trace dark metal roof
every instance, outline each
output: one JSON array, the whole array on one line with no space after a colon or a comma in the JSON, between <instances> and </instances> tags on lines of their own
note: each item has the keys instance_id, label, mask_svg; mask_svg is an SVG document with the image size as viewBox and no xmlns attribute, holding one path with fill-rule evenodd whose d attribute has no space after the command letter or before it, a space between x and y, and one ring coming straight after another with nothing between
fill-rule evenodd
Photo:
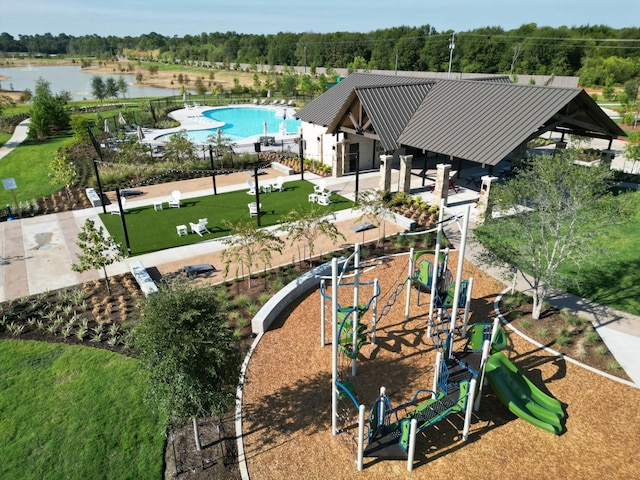
<instances>
[{"instance_id":1,"label":"dark metal roof","mask_svg":"<svg viewBox=\"0 0 640 480\"><path fill-rule=\"evenodd\" d=\"M373 124L382 145L386 151L391 151L399 147L397 140L409 121L432 87L435 82L419 84L356 88L356 93Z\"/></svg>"},{"instance_id":2,"label":"dark metal roof","mask_svg":"<svg viewBox=\"0 0 640 480\"><path fill-rule=\"evenodd\" d=\"M385 86L429 83L433 81L426 78L384 75L379 75L363 73L352 73L327 91L296 112L295 117L303 121L317 125L327 126L334 121L349 98L357 87L374 86Z\"/></svg>"},{"instance_id":3,"label":"dark metal roof","mask_svg":"<svg viewBox=\"0 0 640 480\"><path fill-rule=\"evenodd\" d=\"M591 132L604 137L613 137L625 134L597 105L582 89L547 87L472 81L439 80L433 87L398 139L401 144L494 166L521 143L552 129L579 134Z\"/></svg>"}]
</instances>

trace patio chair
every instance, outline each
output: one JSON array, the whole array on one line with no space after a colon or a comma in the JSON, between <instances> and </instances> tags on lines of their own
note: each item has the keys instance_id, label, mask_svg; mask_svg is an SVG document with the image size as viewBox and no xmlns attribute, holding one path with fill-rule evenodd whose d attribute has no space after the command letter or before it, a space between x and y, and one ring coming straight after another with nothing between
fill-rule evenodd
<instances>
[{"instance_id":1,"label":"patio chair","mask_svg":"<svg viewBox=\"0 0 640 480\"><path fill-rule=\"evenodd\" d=\"M249 212L250 213L250 217L257 216L259 215L259 209L261 208L261 204L257 204L256 202L253 202L248 204Z\"/></svg>"},{"instance_id":2,"label":"patio chair","mask_svg":"<svg viewBox=\"0 0 640 480\"><path fill-rule=\"evenodd\" d=\"M206 218L198 220L200 221L196 224L191 222L189 223L191 230L192 233L197 233L200 237L204 233L210 233L206 226L208 222Z\"/></svg>"},{"instance_id":3,"label":"patio chair","mask_svg":"<svg viewBox=\"0 0 640 480\"><path fill-rule=\"evenodd\" d=\"M251 178L247 179L247 184L249 189L247 192L247 194L254 195L256 194L255 187L255 183Z\"/></svg>"},{"instance_id":4,"label":"patio chair","mask_svg":"<svg viewBox=\"0 0 640 480\"><path fill-rule=\"evenodd\" d=\"M318 194L317 193L317 197L316 202L320 205L326 206L330 204L331 202L330 197L330 193L328 192L323 192Z\"/></svg>"},{"instance_id":5,"label":"patio chair","mask_svg":"<svg viewBox=\"0 0 640 480\"><path fill-rule=\"evenodd\" d=\"M179 190L176 190L172 191L171 196L167 201L169 208L180 208L181 206L181 193Z\"/></svg>"},{"instance_id":6,"label":"patio chair","mask_svg":"<svg viewBox=\"0 0 640 480\"><path fill-rule=\"evenodd\" d=\"M314 193L319 194L321 194L329 191L326 190L326 181L323 179L321 179L316 186L315 184L314 187Z\"/></svg>"},{"instance_id":7,"label":"patio chair","mask_svg":"<svg viewBox=\"0 0 640 480\"><path fill-rule=\"evenodd\" d=\"M118 205L117 203L115 204L110 206L108 211L112 214L116 215L120 215L120 210ZM128 213L127 209L126 208L126 197L122 196L121 195L120 199L122 207L122 212L124 213Z\"/></svg>"},{"instance_id":8,"label":"patio chair","mask_svg":"<svg viewBox=\"0 0 640 480\"><path fill-rule=\"evenodd\" d=\"M282 176L278 176L276 180L276 183L271 184L271 191L276 191L276 190L280 192L284 191L284 185L283 187L284 182L284 178Z\"/></svg>"}]
</instances>

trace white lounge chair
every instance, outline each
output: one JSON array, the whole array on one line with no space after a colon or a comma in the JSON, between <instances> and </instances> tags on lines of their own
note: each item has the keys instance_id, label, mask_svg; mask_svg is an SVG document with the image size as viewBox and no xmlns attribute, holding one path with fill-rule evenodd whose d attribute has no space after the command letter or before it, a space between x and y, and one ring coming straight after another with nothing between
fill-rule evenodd
<instances>
[{"instance_id":1,"label":"white lounge chair","mask_svg":"<svg viewBox=\"0 0 640 480\"><path fill-rule=\"evenodd\" d=\"M290 99L287 103L287 106L291 107L294 106L294 100Z\"/></svg>"},{"instance_id":2,"label":"white lounge chair","mask_svg":"<svg viewBox=\"0 0 640 480\"><path fill-rule=\"evenodd\" d=\"M256 202L253 202L248 204L249 211L250 215L250 217L257 216L259 215L259 210L261 206L261 204L258 205Z\"/></svg>"},{"instance_id":3,"label":"white lounge chair","mask_svg":"<svg viewBox=\"0 0 640 480\"><path fill-rule=\"evenodd\" d=\"M323 192L317 195L317 197L316 202L321 205L326 206L330 204L331 202L330 197L330 193L328 192Z\"/></svg>"},{"instance_id":4,"label":"white lounge chair","mask_svg":"<svg viewBox=\"0 0 640 480\"><path fill-rule=\"evenodd\" d=\"M276 191L276 190L280 192L284 191L284 185L283 187L284 182L284 178L282 176L278 176L276 182L272 184L271 185L271 191Z\"/></svg>"},{"instance_id":5,"label":"white lounge chair","mask_svg":"<svg viewBox=\"0 0 640 480\"><path fill-rule=\"evenodd\" d=\"M169 208L180 208L181 206L181 193L179 190L176 190L172 191L171 196L167 201Z\"/></svg>"},{"instance_id":6,"label":"white lounge chair","mask_svg":"<svg viewBox=\"0 0 640 480\"><path fill-rule=\"evenodd\" d=\"M318 185L314 185L314 193L319 194L321 194L329 191L326 190L326 181L323 179L319 180Z\"/></svg>"},{"instance_id":7,"label":"white lounge chair","mask_svg":"<svg viewBox=\"0 0 640 480\"><path fill-rule=\"evenodd\" d=\"M251 195L255 195L256 194L255 187L255 183L251 178L247 179L247 183L249 190L246 192Z\"/></svg>"},{"instance_id":8,"label":"white lounge chair","mask_svg":"<svg viewBox=\"0 0 640 480\"><path fill-rule=\"evenodd\" d=\"M109 212L112 214L116 215L120 215L121 212L117 203L114 204L109 207ZM122 196L120 198L123 213L128 213L127 209L126 208L126 197Z\"/></svg>"},{"instance_id":9,"label":"white lounge chair","mask_svg":"<svg viewBox=\"0 0 640 480\"><path fill-rule=\"evenodd\" d=\"M197 233L200 237L204 233L210 233L206 226L208 224L208 220L207 218L199 219L199 222L196 224L191 222L189 223L191 230L192 233Z\"/></svg>"}]
</instances>

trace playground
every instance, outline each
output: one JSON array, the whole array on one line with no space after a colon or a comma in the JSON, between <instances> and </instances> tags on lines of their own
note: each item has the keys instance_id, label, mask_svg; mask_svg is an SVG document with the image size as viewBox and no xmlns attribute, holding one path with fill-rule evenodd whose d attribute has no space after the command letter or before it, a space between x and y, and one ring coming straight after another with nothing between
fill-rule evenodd
<instances>
[{"instance_id":1,"label":"playground","mask_svg":"<svg viewBox=\"0 0 640 480\"><path fill-rule=\"evenodd\" d=\"M362 473L357 468L357 413L340 414L340 434L332 435L332 362L330 314L324 347L320 340L320 290L315 290L282 315L262 337L249 363L243 397L243 421L244 445L249 475L259 479L282 478L457 478L518 478L632 478L640 476L640 461L637 455L637 436L640 425L640 415L635 407L640 401L640 390L616 382L540 350L505 328L507 345L503 353L540 391L560 401L567 415L559 436L513 415L487 384L480 394L480 409L472 412L467 441L463 441L465 411L449 414L417 436L412 472L407 471L407 460L391 460L365 456ZM394 407L409 401L419 389L432 389L436 356L433 340L427 336L424 319L430 308L424 292L418 307L418 289L410 288L410 319L405 320L405 289L390 308L384 308L407 274L408 254L384 260L379 266L361 274L360 303L367 302L373 291L368 283L378 278L380 289L376 327L376 345L367 340L359 346L354 391L359 402L365 405L367 418L382 385ZM493 301L505 286L465 261L461 278L473 278L469 323L491 322L494 317ZM339 304L346 305L353 301L349 288L339 292ZM451 251L448 260L453 271L458 261L457 252ZM371 330L370 315L364 313L361 320ZM453 351L461 350L464 341L454 341Z\"/></svg>"}]
</instances>

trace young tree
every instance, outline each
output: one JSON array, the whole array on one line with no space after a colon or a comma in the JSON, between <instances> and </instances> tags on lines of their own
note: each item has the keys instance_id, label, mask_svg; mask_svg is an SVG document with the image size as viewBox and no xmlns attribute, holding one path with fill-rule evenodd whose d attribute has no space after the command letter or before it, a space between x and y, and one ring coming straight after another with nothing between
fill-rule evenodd
<instances>
[{"instance_id":1,"label":"young tree","mask_svg":"<svg viewBox=\"0 0 640 480\"><path fill-rule=\"evenodd\" d=\"M91 82L91 88L92 96L97 99L102 103L107 96L107 87L103 79L100 75L93 75Z\"/></svg>"},{"instance_id":2,"label":"young tree","mask_svg":"<svg viewBox=\"0 0 640 480\"><path fill-rule=\"evenodd\" d=\"M222 223L231 230L237 233L223 242L229 247L223 251L222 256L225 263L225 277L228 273L231 262L240 263L243 267L247 266L248 276L248 288L251 288L251 276L252 268L260 260L265 268L271 265L272 252L282 253L284 242L270 231L266 229L258 228L254 222L240 220L234 224L223 218Z\"/></svg>"},{"instance_id":3,"label":"young tree","mask_svg":"<svg viewBox=\"0 0 640 480\"><path fill-rule=\"evenodd\" d=\"M159 294L145 298L140 315L134 328L135 345L139 349L141 366L148 380L147 402L171 420L183 420L192 417L196 447L200 451L200 442L197 427L197 417L214 413L220 414L233 404L242 358L238 340L227 321L227 315L216 299L214 286L208 285L193 286L182 282L159 286Z\"/></svg>"},{"instance_id":4,"label":"young tree","mask_svg":"<svg viewBox=\"0 0 640 480\"><path fill-rule=\"evenodd\" d=\"M185 130L182 130L171 135L165 145L165 158L173 158L175 161L183 164L190 161L197 159L195 145L189 139Z\"/></svg>"},{"instance_id":5,"label":"young tree","mask_svg":"<svg viewBox=\"0 0 640 480\"><path fill-rule=\"evenodd\" d=\"M295 209L289 212L283 221L287 230L290 241L295 242L301 239L305 240L309 249L309 261L310 265L315 250L314 245L316 241L322 234L334 242L339 238L345 239L344 235L338 230L332 220L335 220L335 214L332 213L328 215L315 204L308 211L296 210Z\"/></svg>"},{"instance_id":6,"label":"young tree","mask_svg":"<svg viewBox=\"0 0 640 480\"><path fill-rule=\"evenodd\" d=\"M128 85L124 77L120 75L117 81L117 88L118 92L122 95L122 98L125 98L128 91Z\"/></svg>"},{"instance_id":7,"label":"young tree","mask_svg":"<svg viewBox=\"0 0 640 480\"><path fill-rule=\"evenodd\" d=\"M106 267L114 263L123 259L122 251L120 245L116 244L113 238L106 235L102 226L96 229L94 220L87 219L83 228L78 234L78 240L76 243L82 252L78 257L79 263L72 264L72 270L80 273L92 269L103 269L107 289L110 296L111 290L107 273Z\"/></svg>"},{"instance_id":8,"label":"young tree","mask_svg":"<svg viewBox=\"0 0 640 480\"><path fill-rule=\"evenodd\" d=\"M207 137L207 141L212 147L215 153L217 159L221 159L228 153L232 153L235 145L229 136L224 135L222 128L218 128L215 134L212 134Z\"/></svg>"},{"instance_id":9,"label":"young tree","mask_svg":"<svg viewBox=\"0 0 640 480\"><path fill-rule=\"evenodd\" d=\"M530 285L533 298L532 319L540 319L544 300L548 297L551 287L564 280L569 281L559 268L562 264L579 267L587 262L603 258L603 239L612 234L612 226L624 223L631 213L631 195L614 196L606 191L612 174L605 166L594 166L588 167L575 164L576 152L567 151L560 155L552 156L548 154L529 157L528 169L521 169L514 178L505 184L492 186L490 199L493 210L503 214L498 216L488 215L485 224L475 230L477 236L487 249L489 259L503 262L524 272Z\"/></svg>"},{"instance_id":10,"label":"young tree","mask_svg":"<svg viewBox=\"0 0 640 480\"><path fill-rule=\"evenodd\" d=\"M36 81L35 94L32 98L31 109L30 113L31 119L29 126L29 137L34 138L44 138L50 136L53 130L57 129L60 130L68 128L69 124L69 115L65 108L65 100L59 95L52 95L50 88L50 83L42 78L40 78Z\"/></svg>"},{"instance_id":11,"label":"young tree","mask_svg":"<svg viewBox=\"0 0 640 480\"><path fill-rule=\"evenodd\" d=\"M356 210L363 212L359 220L366 219L368 220L379 229L382 223L383 228L382 237L384 239L386 235L386 225L385 220L389 212L387 207L386 194L389 193L377 188L376 190L367 190L359 193L357 203Z\"/></svg>"},{"instance_id":12,"label":"young tree","mask_svg":"<svg viewBox=\"0 0 640 480\"><path fill-rule=\"evenodd\" d=\"M117 81L112 77L107 77L106 81L105 82L105 96L108 98L117 98L118 96L118 88Z\"/></svg>"},{"instance_id":13,"label":"young tree","mask_svg":"<svg viewBox=\"0 0 640 480\"><path fill-rule=\"evenodd\" d=\"M67 201L70 202L70 198L69 187L76 182L78 178L78 174L74 163L68 160L64 151L59 151L50 164L50 168L51 172L48 174L50 179L51 184L55 185L64 184L67 198Z\"/></svg>"},{"instance_id":14,"label":"young tree","mask_svg":"<svg viewBox=\"0 0 640 480\"><path fill-rule=\"evenodd\" d=\"M624 148L624 153L626 157L631 160L635 160L640 159L640 132L635 132L630 134Z\"/></svg>"}]
</instances>

